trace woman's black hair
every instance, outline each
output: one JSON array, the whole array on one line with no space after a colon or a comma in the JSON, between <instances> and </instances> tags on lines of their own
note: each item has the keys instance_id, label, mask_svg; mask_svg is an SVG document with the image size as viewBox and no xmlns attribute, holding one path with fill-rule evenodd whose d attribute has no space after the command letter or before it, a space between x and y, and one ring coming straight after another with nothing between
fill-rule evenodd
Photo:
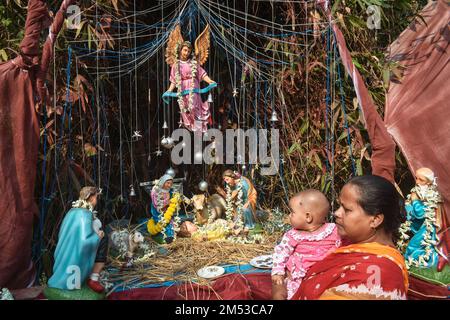
<instances>
[{"instance_id":1,"label":"woman's black hair","mask_svg":"<svg viewBox=\"0 0 450 320\"><path fill-rule=\"evenodd\" d=\"M384 219L381 228L383 228L386 233L391 234L394 242L398 239L400 225L404 220L404 215L402 214L404 210L403 200L392 183L383 177L374 175L365 175L352 178L352 179L347 183L357 187L360 195L357 203L362 207L366 214L373 216L380 213L384 215Z\"/></svg>"}]
</instances>

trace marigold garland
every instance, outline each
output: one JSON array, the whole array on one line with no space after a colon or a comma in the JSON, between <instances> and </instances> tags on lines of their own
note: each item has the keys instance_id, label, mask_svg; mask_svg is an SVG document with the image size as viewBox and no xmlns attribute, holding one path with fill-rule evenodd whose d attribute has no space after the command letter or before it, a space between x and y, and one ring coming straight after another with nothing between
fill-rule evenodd
<instances>
[{"instance_id":1,"label":"marigold garland","mask_svg":"<svg viewBox=\"0 0 450 320\"><path fill-rule=\"evenodd\" d=\"M170 200L170 203L168 208L164 214L162 219L157 223L156 224L153 218L149 219L149 220L147 224L147 228L149 232L151 235L155 235L163 231L164 228L169 224L172 219L173 216L177 210L180 200L180 194L177 193L176 192Z\"/></svg>"}]
</instances>

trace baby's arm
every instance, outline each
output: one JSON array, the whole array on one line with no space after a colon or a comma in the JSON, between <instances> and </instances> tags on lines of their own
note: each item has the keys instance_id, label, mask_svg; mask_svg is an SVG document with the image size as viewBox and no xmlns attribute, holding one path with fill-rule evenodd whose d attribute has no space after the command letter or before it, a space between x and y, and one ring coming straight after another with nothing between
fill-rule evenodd
<instances>
[{"instance_id":1,"label":"baby's arm","mask_svg":"<svg viewBox=\"0 0 450 320\"><path fill-rule=\"evenodd\" d=\"M279 277L274 278L275 276L280 275L284 278L286 270L286 265L289 258L292 254L294 252L294 248L291 244L289 234L290 230L286 233L285 233L281 241L275 248L273 258L272 279L275 280L279 279Z\"/></svg>"},{"instance_id":2,"label":"baby's arm","mask_svg":"<svg viewBox=\"0 0 450 320\"><path fill-rule=\"evenodd\" d=\"M292 255L294 248L291 244L291 242L287 232L283 237L281 241L275 248L273 256L272 281L272 300L287 300L287 290L286 286L284 282L286 273L286 264L288 260L290 255Z\"/></svg>"}]
</instances>

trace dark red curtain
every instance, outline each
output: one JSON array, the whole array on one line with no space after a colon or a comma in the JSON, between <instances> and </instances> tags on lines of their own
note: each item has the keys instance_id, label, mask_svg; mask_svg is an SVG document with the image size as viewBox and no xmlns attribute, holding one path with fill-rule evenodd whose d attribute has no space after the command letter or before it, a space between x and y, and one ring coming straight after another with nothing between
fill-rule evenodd
<instances>
[{"instance_id":1,"label":"dark red curtain","mask_svg":"<svg viewBox=\"0 0 450 320\"><path fill-rule=\"evenodd\" d=\"M35 276L33 264L31 258L31 244L33 217L38 215L38 210L34 200L34 190L39 141L39 121L34 107L44 99L44 82L50 59L53 53L53 44L56 37L61 28L64 18L64 13L75 0L64 0L51 26L51 33L55 36L49 36L44 46L42 61L39 57L39 39L42 29L50 27L51 19L45 1L41 0L30 0L28 4L28 11L25 29L25 35L20 47L20 55L15 58L0 65L0 201L0 287L7 287L11 289L22 288L32 284Z\"/></svg>"}]
</instances>

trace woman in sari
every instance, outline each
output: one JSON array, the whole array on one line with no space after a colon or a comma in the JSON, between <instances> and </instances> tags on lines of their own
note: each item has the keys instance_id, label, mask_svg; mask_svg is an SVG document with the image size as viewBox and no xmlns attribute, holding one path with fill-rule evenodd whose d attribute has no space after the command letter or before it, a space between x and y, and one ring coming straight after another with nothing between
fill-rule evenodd
<instances>
[{"instance_id":1,"label":"woman in sari","mask_svg":"<svg viewBox=\"0 0 450 320\"><path fill-rule=\"evenodd\" d=\"M369 175L352 178L342 189L339 198L340 206L334 214L339 235L349 244L338 249L313 266L307 273L299 289L292 298L293 300L320 299L342 300L349 299L360 299L367 300L378 299L405 300L408 287L408 275L404 259L394 246L395 239L401 220L399 196L394 186L387 180L379 176Z\"/></svg>"}]
</instances>

